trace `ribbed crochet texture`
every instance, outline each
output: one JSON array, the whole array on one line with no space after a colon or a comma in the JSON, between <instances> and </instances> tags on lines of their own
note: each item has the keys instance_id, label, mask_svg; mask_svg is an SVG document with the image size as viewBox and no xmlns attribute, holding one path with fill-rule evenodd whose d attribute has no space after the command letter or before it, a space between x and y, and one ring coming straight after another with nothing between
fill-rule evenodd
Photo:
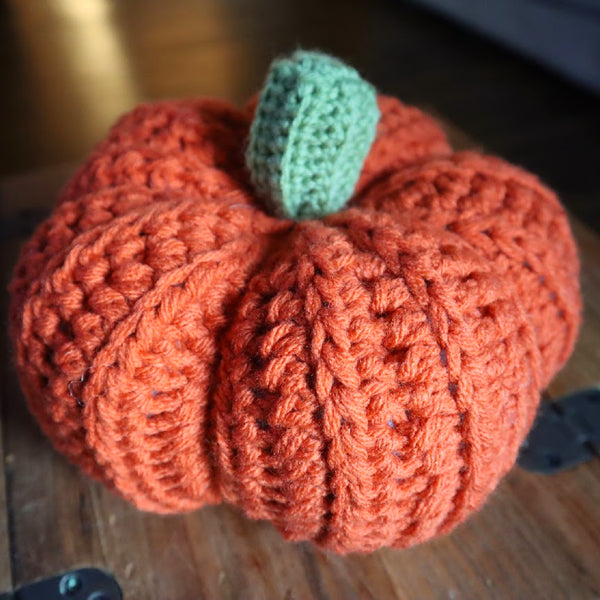
<instances>
[{"instance_id":1,"label":"ribbed crochet texture","mask_svg":"<svg viewBox=\"0 0 600 600\"><path fill-rule=\"evenodd\" d=\"M252 124L246 157L255 189L278 215L295 219L317 218L339 211L352 194L365 159L375 136L379 113L375 89L362 79L355 70L332 57L315 52L298 51L290 57L274 61L266 80Z\"/></svg>"},{"instance_id":2,"label":"ribbed crochet texture","mask_svg":"<svg viewBox=\"0 0 600 600\"><path fill-rule=\"evenodd\" d=\"M454 154L432 119L392 98L380 96L377 133L348 208L323 219L295 222L270 216L254 195L244 163L244 149L254 105L240 111L223 102L207 100L168 102L141 106L121 119L63 191L57 207L22 251L12 285L11 327L18 371L30 408L59 452L142 509L164 513L187 511L224 500L240 507L250 517L271 520L287 539L308 539L337 552L369 551L382 546L406 547L448 531L479 507L511 465L534 417L541 390L569 357L577 333L581 307L576 250L564 212L555 195L531 175L496 158L470 153Z\"/></svg>"}]
</instances>

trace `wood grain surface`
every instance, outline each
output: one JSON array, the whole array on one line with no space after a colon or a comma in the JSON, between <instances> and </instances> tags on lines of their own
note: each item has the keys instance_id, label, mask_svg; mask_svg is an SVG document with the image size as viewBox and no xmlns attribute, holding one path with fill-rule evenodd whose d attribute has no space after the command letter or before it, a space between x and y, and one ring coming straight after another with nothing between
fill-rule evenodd
<instances>
[{"instance_id":1,"label":"wood grain surface","mask_svg":"<svg viewBox=\"0 0 600 600\"><path fill-rule=\"evenodd\" d=\"M268 523L250 521L230 506L211 507L188 515L165 517L141 513L85 477L53 451L26 410L11 363L10 347L5 339L2 360L2 429L4 456L4 477L0 484L0 583L4 588L78 566L93 565L113 571L123 587L126 600L261 599L424 599L591 599L600 597L600 458L553 477L537 476L515 468L504 480L480 513L446 537L406 551L383 550L370 555L341 557L316 549L309 544L287 544ZM585 299L585 323L573 358L548 389L550 397L597 384L600 371L600 238L576 219L572 224L579 243L583 265L582 281ZM52 205L58 185L70 170L68 166L7 180L0 184L0 204L7 213L9 207L39 209ZM3 289L5 289L22 237L3 240ZM445 123L456 147L473 146L468 136ZM7 294L2 295L2 315L6 315Z\"/></svg>"}]
</instances>

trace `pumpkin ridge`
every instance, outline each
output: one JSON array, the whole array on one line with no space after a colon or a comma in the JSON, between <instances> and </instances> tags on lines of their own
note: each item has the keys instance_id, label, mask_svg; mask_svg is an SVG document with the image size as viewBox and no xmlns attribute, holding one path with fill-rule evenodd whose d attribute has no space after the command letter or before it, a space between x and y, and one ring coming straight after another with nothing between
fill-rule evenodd
<instances>
[{"instance_id":1,"label":"pumpkin ridge","mask_svg":"<svg viewBox=\"0 0 600 600\"><path fill-rule=\"evenodd\" d=\"M567 216L554 194L535 177L496 158L464 151L449 158L435 159L401 169L367 190L356 203L358 207L385 211L399 219L408 214L422 226L449 229L458 235L494 265L499 276L512 279L520 288L519 297L533 322L543 354L544 375L542 386L560 369L570 354L577 336L581 306L577 283L579 268L576 247L569 233ZM544 241L557 237L557 244L548 246ZM555 328L547 325L548 321L558 324ZM541 249L543 254L536 258Z\"/></svg>"},{"instance_id":2,"label":"pumpkin ridge","mask_svg":"<svg viewBox=\"0 0 600 600\"><path fill-rule=\"evenodd\" d=\"M202 413L204 422L204 433L198 437L198 442L205 452L206 467L211 473L207 479L207 491L198 496L196 491L188 501L185 497L186 493L182 491L177 492L171 502L165 497L154 499L152 494L147 490L139 489L145 496L145 500L138 499L138 503L141 507L162 512L170 512L174 510L183 508L189 510L205 503L213 503L218 501L218 496L215 489L214 476L210 449L211 439L210 409L212 401L212 391L215 384L216 368L219 358L218 345L216 345L214 355L210 358L212 367L207 370L208 380L204 394ZM201 280L205 279L207 274L206 263L207 258L218 262L219 258L211 259L207 255L199 254L193 262L187 264L182 268L178 270L177 279L173 281L172 272L164 273L165 284L170 288L183 286L187 286L187 281L194 277ZM160 288L155 287L150 294L140 300L130 315L135 332L139 327L134 318L143 319L148 307L155 306L154 310L159 312L162 304L170 300ZM233 239L213 252L221 256L228 246L235 248L242 242L245 249L241 255L247 259L253 253L248 251L255 246L261 234L249 232L241 237ZM121 349L129 336L125 335L124 329L131 329L126 323L122 323L105 348L116 350ZM227 299L227 306L223 306L223 320L215 334L217 337L225 333L228 321L237 301L235 297L231 297ZM111 365L112 359L110 354L97 359L103 365L98 372L98 378L106 379L111 371L105 371L105 364L108 369L118 368L118 364ZM103 446L102 440L106 438L110 439L114 436L99 433L92 443L97 449ZM87 423L88 432L94 432L94 425L101 421L101 415L95 415L94 420ZM97 379L93 379L90 383L90 389L95 398L99 389ZM259 251L253 250L256 254L256 258L253 262L255 269L260 262L260 256L265 254L262 245ZM259 219L267 223L271 220L254 209L250 209ZM143 476L138 479L140 483L146 480L152 480L152 474L142 471ZM152 322L152 328L164 329L166 325ZM179 306L185 307L189 301L178 299ZM196 202L190 202L189 206L195 206ZM163 417L168 412L161 410ZM130 430L140 426L134 424ZM270 236L267 232L265 240ZM182 340L182 348L186 344ZM250 274L246 273L246 280ZM99 456L98 461L103 462ZM109 448L105 451L111 452Z\"/></svg>"},{"instance_id":3,"label":"pumpkin ridge","mask_svg":"<svg viewBox=\"0 0 600 600\"><path fill-rule=\"evenodd\" d=\"M529 349L526 353L531 374L528 385L530 397L530 402L514 403L513 410L520 414L518 421L520 425L511 429L513 434L507 444L513 454L501 475L507 470L514 460L524 432L531 424L538 401L536 391L539 384L540 360L531 325L514 289L509 283L504 289L507 297L515 306L519 315L518 335L526 340ZM457 414L461 416L457 428L461 433L461 439L457 445L458 454L467 457L472 451L471 447L474 435L468 433L469 419L469 408L459 404L457 393L460 382L451 378L447 368L448 349L434 329L430 290L430 283L422 279L421 294L416 291L403 273L392 268L392 272L404 281L412 297L419 302L420 307L427 316L427 323L432 336L439 349L440 360L448 377L448 391L456 405ZM473 473L465 467L459 470L460 478L451 501L452 509L436 527L434 535L446 531L466 518L465 511L473 510L474 506L465 498L458 502L469 490L464 481ZM416 503L408 524L395 541L389 543L394 547L406 547L406 537L413 538L417 531L418 520L413 519L423 500L436 483L437 476L428 476L428 484L419 494L420 500ZM360 227L357 223L364 219L362 215L364 209L350 209L341 214L331 216L327 220L332 226L344 228L348 235L355 236ZM451 233L429 232L432 237L448 237L465 248L469 246ZM387 268L391 268L385 257L391 245L389 239L380 244L385 254L379 254L386 263ZM484 264L475 249L472 254L481 269ZM394 220L386 217L393 230L397 227ZM419 231L409 226L405 230L413 234ZM464 458L465 465L473 461ZM384 222L382 214L378 221ZM464 383L464 369L461 375ZM496 277L491 271L489 275ZM438 322L441 315L437 314ZM373 239L371 233L368 239ZM418 301L420 295L422 300Z\"/></svg>"}]
</instances>

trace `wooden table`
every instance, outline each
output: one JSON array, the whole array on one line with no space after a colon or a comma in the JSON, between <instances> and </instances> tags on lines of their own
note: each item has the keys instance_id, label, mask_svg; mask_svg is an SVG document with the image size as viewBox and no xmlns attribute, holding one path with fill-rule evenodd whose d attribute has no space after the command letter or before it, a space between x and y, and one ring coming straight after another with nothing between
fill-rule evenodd
<instances>
[{"instance_id":1,"label":"wooden table","mask_svg":"<svg viewBox=\"0 0 600 600\"><path fill-rule=\"evenodd\" d=\"M516 468L506 477L481 512L449 536L406 551L381 550L370 555L341 557L315 549L310 544L286 544L270 524L250 521L234 509L224 506L208 508L189 515L164 517L141 513L81 474L53 451L26 410L12 367L9 344L2 345L2 419L1 428L4 476L0 481L0 591L46 575L85 565L99 566L116 574L127 600L258 599L478 599L590 599L600 597L600 459L596 459L573 470L550 477L531 474ZM583 266L582 281L585 300L585 322L576 350L566 368L556 377L548 391L550 398L597 384L600 371L600 239L587 227L574 219L573 227L580 246ZM28 209L33 215L47 209L71 168L67 166L6 180L0 186L0 218L2 222L3 290L22 239L13 211ZM448 126L456 147L471 145L468 137ZM2 294L2 315L6 315L7 293Z\"/></svg>"}]
</instances>

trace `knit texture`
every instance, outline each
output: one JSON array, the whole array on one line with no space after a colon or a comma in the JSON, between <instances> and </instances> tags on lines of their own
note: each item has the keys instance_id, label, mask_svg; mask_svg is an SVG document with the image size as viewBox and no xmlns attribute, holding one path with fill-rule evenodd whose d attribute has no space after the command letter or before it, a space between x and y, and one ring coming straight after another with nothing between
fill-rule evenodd
<instances>
[{"instance_id":1,"label":"knit texture","mask_svg":"<svg viewBox=\"0 0 600 600\"><path fill-rule=\"evenodd\" d=\"M581 306L576 249L565 213L554 194L533 176L494 157L452 152L438 126L427 115L381 95L376 136L347 209L322 219L296 222L270 215L254 192L244 162L244 148L256 101L240 111L221 101L197 100L142 105L121 119L68 184L54 211L24 248L12 282L11 330L19 375L30 409L58 451L141 509L164 513L186 511L226 500L254 518L271 520L288 540L308 539L337 552L369 551L382 546L406 547L447 532L478 508L511 466L534 417L541 390L569 357L579 327Z\"/></svg>"},{"instance_id":2,"label":"knit texture","mask_svg":"<svg viewBox=\"0 0 600 600\"><path fill-rule=\"evenodd\" d=\"M275 61L267 77L250 131L250 137L246 157L254 186L260 195L267 200L277 214L294 219L318 218L340 210L352 194L366 156L375 136L379 112L375 90L352 68L329 56L314 52L298 51L290 57Z\"/></svg>"}]
</instances>

